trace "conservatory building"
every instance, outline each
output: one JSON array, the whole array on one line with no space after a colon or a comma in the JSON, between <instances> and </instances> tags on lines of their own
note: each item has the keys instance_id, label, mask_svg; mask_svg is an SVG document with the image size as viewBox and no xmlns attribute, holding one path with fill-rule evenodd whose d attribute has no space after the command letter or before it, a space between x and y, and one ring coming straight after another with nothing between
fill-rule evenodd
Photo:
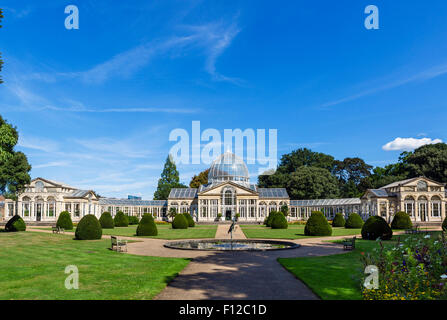
<instances>
[{"instance_id":1,"label":"conservatory building","mask_svg":"<svg viewBox=\"0 0 447 320\"><path fill-rule=\"evenodd\" d=\"M8 220L17 213L26 221L43 223L55 222L62 211L69 211L73 221L77 221L87 214L92 214L98 217L106 210L114 216L119 210L128 215L140 217L147 213L151 214L158 220L168 220L170 210L179 213L189 213L196 221L212 223L220 221L230 220L237 216L240 223L262 223L270 211L278 211L287 206L289 213L287 220L307 220L313 211L322 211L328 219L332 219L336 213L342 213L346 217L353 212L359 213L365 221L370 215L380 215L390 222L397 211L406 211L414 222L427 223L440 223L446 217L446 196L444 184L422 177L414 178L396 182L377 189L370 189L360 198L301 200L291 200L285 188L261 188L254 184L250 183L248 170L243 160L228 151L219 157L211 165L208 177L208 183L197 188L172 188L167 200L152 200L101 198L92 190L83 190L56 181L40 178L35 179L19 194L17 202L8 199L4 200L2 220Z\"/></svg>"}]
</instances>

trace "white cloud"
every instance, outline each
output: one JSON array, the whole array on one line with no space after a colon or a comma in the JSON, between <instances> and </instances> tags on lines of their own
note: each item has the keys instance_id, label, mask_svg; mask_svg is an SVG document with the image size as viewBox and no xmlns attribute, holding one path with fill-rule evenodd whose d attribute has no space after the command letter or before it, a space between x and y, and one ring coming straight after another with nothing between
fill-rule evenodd
<instances>
[{"instance_id":1,"label":"white cloud","mask_svg":"<svg viewBox=\"0 0 447 320\"><path fill-rule=\"evenodd\" d=\"M45 163L43 164L35 165L34 164L33 169L43 168L52 167L65 167L70 165L70 162L66 161L54 161L52 162Z\"/></svg>"},{"instance_id":2,"label":"white cloud","mask_svg":"<svg viewBox=\"0 0 447 320\"><path fill-rule=\"evenodd\" d=\"M382 149L386 151L405 150L407 151L416 149L422 146L428 144L433 144L440 143L444 142L440 139L420 138L421 139L413 138L401 138L399 137L381 147L383 148Z\"/></svg>"}]
</instances>

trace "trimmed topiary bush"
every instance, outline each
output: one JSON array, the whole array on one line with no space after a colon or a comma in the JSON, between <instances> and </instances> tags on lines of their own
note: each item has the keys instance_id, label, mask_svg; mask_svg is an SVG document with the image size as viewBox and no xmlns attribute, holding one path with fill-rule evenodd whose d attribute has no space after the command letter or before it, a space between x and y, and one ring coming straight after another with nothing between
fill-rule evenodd
<instances>
[{"instance_id":1,"label":"trimmed topiary bush","mask_svg":"<svg viewBox=\"0 0 447 320\"><path fill-rule=\"evenodd\" d=\"M5 231L8 232L14 232L25 231L26 229L26 225L23 219L18 215L14 215L6 224L5 227Z\"/></svg>"},{"instance_id":2,"label":"trimmed topiary bush","mask_svg":"<svg viewBox=\"0 0 447 320\"><path fill-rule=\"evenodd\" d=\"M446 217L443 222L442 225L442 229L445 231L447 231L447 217Z\"/></svg>"},{"instance_id":3,"label":"trimmed topiary bush","mask_svg":"<svg viewBox=\"0 0 447 320\"><path fill-rule=\"evenodd\" d=\"M336 213L336 214L332 222L332 227L344 227L346 222L342 213Z\"/></svg>"},{"instance_id":4,"label":"trimmed topiary bush","mask_svg":"<svg viewBox=\"0 0 447 320\"><path fill-rule=\"evenodd\" d=\"M408 214L405 212L404 212L401 211L396 213L393 219L391 226L392 229L411 229L412 227L412 223L410 218Z\"/></svg>"},{"instance_id":5,"label":"trimmed topiary bush","mask_svg":"<svg viewBox=\"0 0 447 320\"><path fill-rule=\"evenodd\" d=\"M195 227L195 223L193 218L192 217L189 213L185 213L183 214L187 220L188 224L188 227Z\"/></svg>"},{"instance_id":6,"label":"trimmed topiary bush","mask_svg":"<svg viewBox=\"0 0 447 320\"><path fill-rule=\"evenodd\" d=\"M73 224L70 213L68 211L64 211L60 213L57 221L56 226L64 229L65 230L72 230L73 228Z\"/></svg>"},{"instance_id":7,"label":"trimmed topiary bush","mask_svg":"<svg viewBox=\"0 0 447 320\"><path fill-rule=\"evenodd\" d=\"M332 229L323 213L319 211L313 211L306 224L304 229L305 235L310 236L328 236L332 235Z\"/></svg>"},{"instance_id":8,"label":"trimmed topiary bush","mask_svg":"<svg viewBox=\"0 0 447 320\"><path fill-rule=\"evenodd\" d=\"M177 214L174 219L172 223L172 228L175 229L187 229L188 227L188 222L184 215L182 214Z\"/></svg>"},{"instance_id":9,"label":"trimmed topiary bush","mask_svg":"<svg viewBox=\"0 0 447 320\"><path fill-rule=\"evenodd\" d=\"M393 234L392 230L386 221L382 217L378 216L371 216L365 223L362 228L361 233L363 239L370 240L375 240L380 237L382 241L383 240L387 240L391 239Z\"/></svg>"},{"instance_id":10,"label":"trimmed topiary bush","mask_svg":"<svg viewBox=\"0 0 447 320\"><path fill-rule=\"evenodd\" d=\"M136 231L136 235L139 236L156 236L158 235L158 231L152 215L150 214L144 214L139 223Z\"/></svg>"},{"instance_id":11,"label":"trimmed topiary bush","mask_svg":"<svg viewBox=\"0 0 447 320\"><path fill-rule=\"evenodd\" d=\"M264 222L267 227L271 227L272 222L276 215L280 214L284 216L282 212L275 211L271 211L265 221L266 222Z\"/></svg>"},{"instance_id":12,"label":"trimmed topiary bush","mask_svg":"<svg viewBox=\"0 0 447 320\"><path fill-rule=\"evenodd\" d=\"M93 215L91 214L87 214L89 215L84 216L79 222L75 232L75 238L78 240L92 240L101 239L102 233L102 229L98 219Z\"/></svg>"},{"instance_id":13,"label":"trimmed topiary bush","mask_svg":"<svg viewBox=\"0 0 447 320\"><path fill-rule=\"evenodd\" d=\"M346 221L345 226L345 228L352 228L350 229L358 228L362 228L362 227L364 224L364 222L360 215L356 213L351 213Z\"/></svg>"},{"instance_id":14,"label":"trimmed topiary bush","mask_svg":"<svg viewBox=\"0 0 447 320\"><path fill-rule=\"evenodd\" d=\"M122 211L118 211L114 219L115 227L127 227L129 224L128 216L123 213Z\"/></svg>"},{"instance_id":15,"label":"trimmed topiary bush","mask_svg":"<svg viewBox=\"0 0 447 320\"><path fill-rule=\"evenodd\" d=\"M128 219L129 225L135 225L139 224L139 220L137 216L128 216Z\"/></svg>"},{"instance_id":16,"label":"trimmed topiary bush","mask_svg":"<svg viewBox=\"0 0 447 320\"><path fill-rule=\"evenodd\" d=\"M106 211L107 212L103 212L99 220L100 223L102 228L105 229L113 229L115 225L114 221L110 213Z\"/></svg>"},{"instance_id":17,"label":"trimmed topiary bush","mask_svg":"<svg viewBox=\"0 0 447 320\"><path fill-rule=\"evenodd\" d=\"M271 228L274 229L287 229L288 227L288 223L286 218L285 217L282 213L281 213L274 215L274 216L271 223Z\"/></svg>"}]
</instances>

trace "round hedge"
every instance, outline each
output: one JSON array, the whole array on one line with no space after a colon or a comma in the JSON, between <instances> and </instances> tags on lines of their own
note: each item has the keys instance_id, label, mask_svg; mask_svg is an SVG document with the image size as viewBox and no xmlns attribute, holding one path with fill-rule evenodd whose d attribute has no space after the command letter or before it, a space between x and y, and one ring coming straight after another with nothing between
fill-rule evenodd
<instances>
[{"instance_id":1,"label":"round hedge","mask_svg":"<svg viewBox=\"0 0 447 320\"><path fill-rule=\"evenodd\" d=\"M272 222L273 220L276 216L277 215L283 215L283 216L285 215L281 212L275 211L271 211L265 221L265 224L267 227L271 227L272 226Z\"/></svg>"},{"instance_id":2,"label":"round hedge","mask_svg":"<svg viewBox=\"0 0 447 320\"><path fill-rule=\"evenodd\" d=\"M105 229L113 229L115 225L114 221L110 213L111 212L104 211L106 212L103 212L99 220L100 223L102 228Z\"/></svg>"},{"instance_id":3,"label":"round hedge","mask_svg":"<svg viewBox=\"0 0 447 320\"><path fill-rule=\"evenodd\" d=\"M128 216L128 219L129 225L137 225L139 224L139 220L137 216Z\"/></svg>"},{"instance_id":4,"label":"round hedge","mask_svg":"<svg viewBox=\"0 0 447 320\"><path fill-rule=\"evenodd\" d=\"M158 231L152 215L150 214L144 214L139 223L136 231L136 235L139 236L156 236L158 235Z\"/></svg>"},{"instance_id":5,"label":"round hedge","mask_svg":"<svg viewBox=\"0 0 447 320\"><path fill-rule=\"evenodd\" d=\"M392 229L411 229L412 227L412 223L409 215L405 212L400 211L396 213L393 219L391 226Z\"/></svg>"},{"instance_id":6,"label":"round hedge","mask_svg":"<svg viewBox=\"0 0 447 320\"><path fill-rule=\"evenodd\" d=\"M26 229L26 225L23 219L18 215L14 215L6 224L5 227L5 231L8 232L12 232L25 231Z\"/></svg>"},{"instance_id":7,"label":"round hedge","mask_svg":"<svg viewBox=\"0 0 447 320\"><path fill-rule=\"evenodd\" d=\"M129 224L128 216L125 215L122 211L118 211L114 219L115 227L127 227Z\"/></svg>"},{"instance_id":8,"label":"round hedge","mask_svg":"<svg viewBox=\"0 0 447 320\"><path fill-rule=\"evenodd\" d=\"M195 223L194 220L189 213L185 213L183 214L187 220L188 224L188 227L195 227Z\"/></svg>"},{"instance_id":9,"label":"round hedge","mask_svg":"<svg viewBox=\"0 0 447 320\"><path fill-rule=\"evenodd\" d=\"M442 229L445 231L447 231L447 217L446 217L443 222L442 225Z\"/></svg>"},{"instance_id":10,"label":"round hedge","mask_svg":"<svg viewBox=\"0 0 447 320\"><path fill-rule=\"evenodd\" d=\"M314 211L308 219L304 229L305 235L310 236L328 236L332 235L332 229L323 213L319 211Z\"/></svg>"},{"instance_id":11,"label":"round hedge","mask_svg":"<svg viewBox=\"0 0 447 320\"><path fill-rule=\"evenodd\" d=\"M375 240L380 237L382 241L383 240L387 240L391 239L393 234L392 230L386 221L382 217L378 216L371 216L365 223L362 228L361 233L363 239L370 240Z\"/></svg>"},{"instance_id":12,"label":"round hedge","mask_svg":"<svg viewBox=\"0 0 447 320\"><path fill-rule=\"evenodd\" d=\"M73 224L70 213L68 211L64 211L60 213L57 221L56 226L64 229L65 230L72 230L73 228Z\"/></svg>"},{"instance_id":13,"label":"round hedge","mask_svg":"<svg viewBox=\"0 0 447 320\"><path fill-rule=\"evenodd\" d=\"M364 222L360 215L356 213L351 213L346 221L345 226L345 228L353 229L356 228L362 228L362 227L364 224Z\"/></svg>"},{"instance_id":14,"label":"round hedge","mask_svg":"<svg viewBox=\"0 0 447 320\"><path fill-rule=\"evenodd\" d=\"M335 217L334 218L332 223L332 227L344 227L346 222L342 213L336 213Z\"/></svg>"},{"instance_id":15,"label":"round hedge","mask_svg":"<svg viewBox=\"0 0 447 320\"><path fill-rule=\"evenodd\" d=\"M88 214L81 219L78 224L75 233L75 238L79 240L92 240L101 239L102 233L102 229L100 224L98 220L94 215L90 214Z\"/></svg>"},{"instance_id":16,"label":"round hedge","mask_svg":"<svg viewBox=\"0 0 447 320\"><path fill-rule=\"evenodd\" d=\"M175 229L187 229L188 227L188 222L184 215L182 214L177 214L174 219L172 223L172 228Z\"/></svg>"},{"instance_id":17,"label":"round hedge","mask_svg":"<svg viewBox=\"0 0 447 320\"><path fill-rule=\"evenodd\" d=\"M274 229L287 229L288 227L288 223L285 217L281 212L280 214L276 214L273 218L271 224L271 228Z\"/></svg>"}]
</instances>

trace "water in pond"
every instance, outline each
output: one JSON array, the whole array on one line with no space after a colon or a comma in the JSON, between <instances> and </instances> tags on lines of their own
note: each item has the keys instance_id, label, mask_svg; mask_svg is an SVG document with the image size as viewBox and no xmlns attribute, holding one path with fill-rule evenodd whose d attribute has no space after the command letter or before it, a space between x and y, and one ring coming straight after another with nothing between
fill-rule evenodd
<instances>
[{"instance_id":1,"label":"water in pond","mask_svg":"<svg viewBox=\"0 0 447 320\"><path fill-rule=\"evenodd\" d=\"M300 246L292 242L282 241L256 240L188 240L184 241L169 242L164 246L175 249L198 250L240 250L268 250L289 249L296 248Z\"/></svg>"}]
</instances>

